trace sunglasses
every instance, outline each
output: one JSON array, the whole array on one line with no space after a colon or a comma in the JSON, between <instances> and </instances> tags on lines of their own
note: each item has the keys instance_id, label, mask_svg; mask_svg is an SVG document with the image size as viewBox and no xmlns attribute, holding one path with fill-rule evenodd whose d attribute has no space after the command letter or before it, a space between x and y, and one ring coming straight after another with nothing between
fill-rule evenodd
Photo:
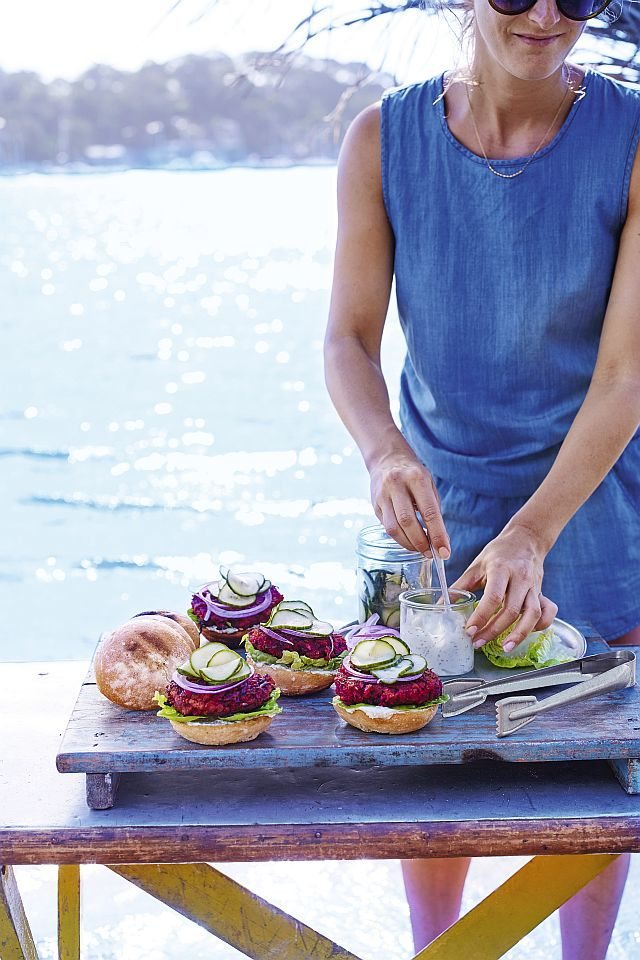
<instances>
[{"instance_id":1,"label":"sunglasses","mask_svg":"<svg viewBox=\"0 0 640 960\"><path fill-rule=\"evenodd\" d=\"M573 21L585 21L598 16L612 3L616 6L616 0L573 0L555 0L559 11L565 17ZM522 14L533 8L537 0L488 0L490 6L500 14L511 16Z\"/></svg>"}]
</instances>

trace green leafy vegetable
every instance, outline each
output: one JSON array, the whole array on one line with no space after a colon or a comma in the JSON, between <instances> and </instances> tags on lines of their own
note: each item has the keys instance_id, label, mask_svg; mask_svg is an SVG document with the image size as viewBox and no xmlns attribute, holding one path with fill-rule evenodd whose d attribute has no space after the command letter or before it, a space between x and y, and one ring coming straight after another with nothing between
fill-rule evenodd
<instances>
[{"instance_id":1,"label":"green leafy vegetable","mask_svg":"<svg viewBox=\"0 0 640 960\"><path fill-rule=\"evenodd\" d=\"M334 672L339 668L344 658L346 651L338 656L328 660L323 658L313 659L300 654L296 651L285 650L279 659L254 647L245 635L244 642L245 649L255 662L285 666L293 670L325 670Z\"/></svg>"},{"instance_id":2,"label":"green leafy vegetable","mask_svg":"<svg viewBox=\"0 0 640 960\"><path fill-rule=\"evenodd\" d=\"M157 712L157 716L184 723L201 721L205 720L209 722L217 721L228 722L240 721L259 716L275 716L283 710L277 703L281 691L277 687L263 706L253 711L241 712L223 717L199 716L186 716L180 713L167 703L167 697L156 690L153 699L162 708Z\"/></svg>"},{"instance_id":3,"label":"green leafy vegetable","mask_svg":"<svg viewBox=\"0 0 640 960\"><path fill-rule=\"evenodd\" d=\"M419 706L409 705L393 705L387 709L405 711L417 711L429 709L436 705L444 703L449 699L448 695L444 694L437 698ZM374 707L379 705L372 704L360 703L352 705L345 704L338 696L333 698L332 703L338 705L343 709L350 712L366 707Z\"/></svg>"},{"instance_id":4,"label":"green leafy vegetable","mask_svg":"<svg viewBox=\"0 0 640 960\"><path fill-rule=\"evenodd\" d=\"M553 626L545 630L532 633L524 640L510 653L504 651L502 645L504 640L514 628L514 623L499 636L482 647L482 651L490 662L499 667L507 668L526 667L538 669L559 664L571 660L570 655L554 657L554 637Z\"/></svg>"}]
</instances>

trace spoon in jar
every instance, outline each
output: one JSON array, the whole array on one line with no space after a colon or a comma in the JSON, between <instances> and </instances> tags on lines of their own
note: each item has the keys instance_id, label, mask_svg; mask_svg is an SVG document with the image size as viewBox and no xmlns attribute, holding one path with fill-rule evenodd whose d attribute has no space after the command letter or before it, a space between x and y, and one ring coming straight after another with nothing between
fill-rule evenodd
<instances>
[{"instance_id":1,"label":"spoon in jar","mask_svg":"<svg viewBox=\"0 0 640 960\"><path fill-rule=\"evenodd\" d=\"M447 608L451 606L446 577L443 559L438 554L434 548L428 530L425 526L425 531L428 541L436 571L437 576L444 604Z\"/></svg>"}]
</instances>

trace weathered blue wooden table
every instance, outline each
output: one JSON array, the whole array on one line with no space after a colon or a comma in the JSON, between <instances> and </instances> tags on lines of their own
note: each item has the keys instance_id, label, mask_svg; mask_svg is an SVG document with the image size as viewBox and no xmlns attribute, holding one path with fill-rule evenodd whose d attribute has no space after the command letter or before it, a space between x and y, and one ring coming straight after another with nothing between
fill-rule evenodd
<instances>
[{"instance_id":1,"label":"weathered blue wooden table","mask_svg":"<svg viewBox=\"0 0 640 960\"><path fill-rule=\"evenodd\" d=\"M317 767L361 768L440 764L465 764L480 759L513 762L556 762L564 760L608 760L627 792L640 792L640 732L640 686L543 714L516 734L500 740L496 735L495 697L469 712L446 720L439 714L428 726L415 733L395 737L364 733L342 723L331 706L332 689L301 698L282 698L283 712L265 734L248 743L209 748L179 738L167 722L159 722L154 713L129 711L115 706L100 695L90 671L81 690L57 757L59 771L85 773L88 805L95 809L105 809L114 805L120 774L154 772L160 777L172 772L254 767L256 771ZM608 649L601 639L588 638L588 653L596 653ZM544 690L541 698L555 691Z\"/></svg>"},{"instance_id":2,"label":"weathered blue wooden table","mask_svg":"<svg viewBox=\"0 0 640 960\"><path fill-rule=\"evenodd\" d=\"M38 956L9 864L59 864L60 958L80 958L79 917L80 863L102 863L256 960L305 960L309 957L353 959L353 954L249 892L209 865L214 862L284 860L531 855L535 858L421 953L420 960L498 958L623 851L640 851L640 796L630 796L619 786L606 762L590 760L543 763L498 763L493 760L427 765L280 767L260 771L254 766L159 771L159 766L122 776L117 806L103 811L87 807L84 774L59 774L54 766L61 734L86 670L86 664L0 665L3 684L0 853L0 953L2 960Z\"/></svg>"}]
</instances>

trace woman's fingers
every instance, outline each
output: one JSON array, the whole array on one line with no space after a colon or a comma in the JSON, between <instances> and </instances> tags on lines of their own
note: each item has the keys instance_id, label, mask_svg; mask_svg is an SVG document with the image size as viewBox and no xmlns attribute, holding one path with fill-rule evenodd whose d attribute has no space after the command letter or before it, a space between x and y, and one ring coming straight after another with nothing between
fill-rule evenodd
<instances>
[{"instance_id":1,"label":"woman's fingers","mask_svg":"<svg viewBox=\"0 0 640 960\"><path fill-rule=\"evenodd\" d=\"M428 481L424 481L414 487L413 494L414 502L428 531L434 551L443 559L449 559L451 552L450 543L440 508L439 496L430 476Z\"/></svg>"},{"instance_id":2,"label":"woman's fingers","mask_svg":"<svg viewBox=\"0 0 640 960\"><path fill-rule=\"evenodd\" d=\"M429 473L418 463L394 467L386 472L382 486L377 495L372 483L372 498L376 514L390 536L407 549L430 555L429 541L425 532L426 526L435 550L446 559L450 554L450 545L440 510L437 494Z\"/></svg>"},{"instance_id":3,"label":"woman's fingers","mask_svg":"<svg viewBox=\"0 0 640 960\"><path fill-rule=\"evenodd\" d=\"M412 551L418 551L424 554L428 548L428 542L421 527L421 538L419 533L415 530L414 535L417 539L418 543L422 542L422 546L415 545L414 541L406 534L403 525L397 517L395 508L393 503L389 498L381 502L379 518L386 531L395 541L406 549ZM419 526L414 509L413 514L416 526ZM406 522L409 527L411 532L410 524Z\"/></svg>"},{"instance_id":4,"label":"woman's fingers","mask_svg":"<svg viewBox=\"0 0 640 960\"><path fill-rule=\"evenodd\" d=\"M540 593L541 614L533 630L544 630L552 624L558 613L558 605Z\"/></svg>"},{"instance_id":5,"label":"woman's fingers","mask_svg":"<svg viewBox=\"0 0 640 960\"><path fill-rule=\"evenodd\" d=\"M512 570L500 609L485 627L478 630L474 638L474 644L478 647L500 635L517 621L517 625L509 636L509 641L518 638L522 639L533 629L540 616L541 610L538 592L532 586L530 577L524 575L522 570L518 576L517 571ZM488 578L487 589L491 584L491 577Z\"/></svg>"},{"instance_id":6,"label":"woman's fingers","mask_svg":"<svg viewBox=\"0 0 640 960\"><path fill-rule=\"evenodd\" d=\"M475 637L485 637L484 642L489 638L483 632L502 607L509 582L509 572L508 567L495 564L484 588L484 593L472 615L468 619L466 627L467 633ZM473 589L482 585L482 581L477 578L473 588L471 584L473 577L467 577L466 573L452 586L463 589ZM468 582L470 586L460 586ZM469 568L469 572L473 569Z\"/></svg>"}]
</instances>

